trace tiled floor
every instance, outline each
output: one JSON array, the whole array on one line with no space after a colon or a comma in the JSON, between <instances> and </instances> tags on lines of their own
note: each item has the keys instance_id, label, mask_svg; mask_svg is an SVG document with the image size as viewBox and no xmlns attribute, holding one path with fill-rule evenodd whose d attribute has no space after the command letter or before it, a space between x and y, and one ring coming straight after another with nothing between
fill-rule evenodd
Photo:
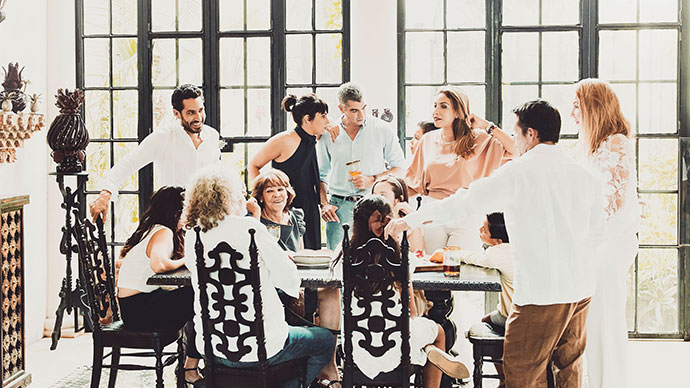
<instances>
[{"instance_id":1,"label":"tiled floor","mask_svg":"<svg viewBox=\"0 0 690 388\"><path fill-rule=\"evenodd\" d=\"M687 362L690 358L690 342L634 340L629 342L630 368L629 388L666 387L688 387L690 379L690 370L687 366ZM32 388L49 388L81 366L90 365L92 344L89 334L73 339L61 339L57 351L49 351L50 339L46 338L30 346L27 351L28 370L33 376ZM485 383L485 387L494 388ZM138 373L136 372L122 372L126 373Z\"/></svg>"}]
</instances>

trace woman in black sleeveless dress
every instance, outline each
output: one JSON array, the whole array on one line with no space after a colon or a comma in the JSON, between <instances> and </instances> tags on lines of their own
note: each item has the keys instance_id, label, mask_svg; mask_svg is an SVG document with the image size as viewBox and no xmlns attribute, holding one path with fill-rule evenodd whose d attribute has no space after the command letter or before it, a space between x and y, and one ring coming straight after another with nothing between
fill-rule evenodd
<instances>
[{"instance_id":1,"label":"woman in black sleeveless dress","mask_svg":"<svg viewBox=\"0 0 690 388\"><path fill-rule=\"evenodd\" d=\"M291 112L293 119L297 125L293 130L283 132L269 139L264 146L252 159L247 167L251 178L255 178L259 174L259 170L271 160L272 167L283 171L289 178L297 196L293 201L293 207L302 209L304 213L304 219L306 223L306 231L303 239L305 249L321 249L321 228L319 207L319 173L315 146L317 137L324 133L329 123L327 116L328 110L327 104L312 93L298 99L293 95L286 96L282 102L283 109L287 112Z\"/></svg>"}]
</instances>

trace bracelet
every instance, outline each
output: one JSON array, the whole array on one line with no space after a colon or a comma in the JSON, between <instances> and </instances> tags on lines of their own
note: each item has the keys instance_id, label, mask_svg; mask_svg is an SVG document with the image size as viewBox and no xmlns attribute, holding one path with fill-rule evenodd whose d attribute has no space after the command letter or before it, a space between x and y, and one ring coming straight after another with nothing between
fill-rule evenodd
<instances>
[{"instance_id":1,"label":"bracelet","mask_svg":"<svg viewBox=\"0 0 690 388\"><path fill-rule=\"evenodd\" d=\"M493 130L496 128L498 128L498 126L492 122L489 122L489 124L486 130L487 133L491 136L493 136Z\"/></svg>"}]
</instances>

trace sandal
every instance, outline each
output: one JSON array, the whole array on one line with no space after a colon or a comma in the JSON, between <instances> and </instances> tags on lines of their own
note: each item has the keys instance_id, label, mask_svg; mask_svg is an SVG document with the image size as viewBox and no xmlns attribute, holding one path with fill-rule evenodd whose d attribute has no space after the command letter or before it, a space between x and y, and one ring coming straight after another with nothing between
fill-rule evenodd
<instances>
[{"instance_id":1,"label":"sandal","mask_svg":"<svg viewBox=\"0 0 690 388\"><path fill-rule=\"evenodd\" d=\"M194 388L205 388L205 384L203 376L202 377L192 382L188 381L184 377L185 386L189 388L189 387ZM196 368L183 368L183 373L187 371L197 371L201 376L200 370L197 366Z\"/></svg>"},{"instance_id":2,"label":"sandal","mask_svg":"<svg viewBox=\"0 0 690 388\"><path fill-rule=\"evenodd\" d=\"M333 384L339 384L343 385L341 380L329 380L326 378L322 378L324 379L319 379L314 381L311 385L311 388L326 388L333 387Z\"/></svg>"}]
</instances>

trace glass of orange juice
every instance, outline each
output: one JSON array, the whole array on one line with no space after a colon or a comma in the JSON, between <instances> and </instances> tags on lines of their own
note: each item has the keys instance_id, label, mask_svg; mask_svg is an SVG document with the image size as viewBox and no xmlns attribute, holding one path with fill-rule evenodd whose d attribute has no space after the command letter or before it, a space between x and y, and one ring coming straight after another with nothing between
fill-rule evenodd
<instances>
[{"instance_id":1,"label":"glass of orange juice","mask_svg":"<svg viewBox=\"0 0 690 388\"><path fill-rule=\"evenodd\" d=\"M359 160L355 160L347 163L346 164L349 173L351 177L354 177L362 174L361 169L360 162Z\"/></svg>"}]
</instances>

